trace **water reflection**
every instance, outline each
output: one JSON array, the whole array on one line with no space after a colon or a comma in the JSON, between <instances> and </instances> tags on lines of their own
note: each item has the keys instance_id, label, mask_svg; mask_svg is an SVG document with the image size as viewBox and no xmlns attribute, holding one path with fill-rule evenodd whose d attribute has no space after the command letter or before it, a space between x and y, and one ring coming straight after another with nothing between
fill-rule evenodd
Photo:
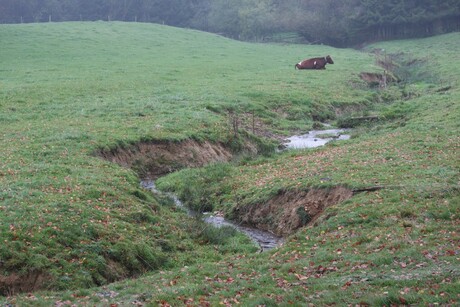
<instances>
[{"instance_id":1,"label":"water reflection","mask_svg":"<svg viewBox=\"0 0 460 307\"><path fill-rule=\"evenodd\" d=\"M334 140L346 140L350 139L350 135L345 134L347 130L345 129L329 129L327 130L313 130L306 134L293 136L286 139L288 142L283 144L286 149L292 149L313 148L325 145L327 143Z\"/></svg>"}]
</instances>

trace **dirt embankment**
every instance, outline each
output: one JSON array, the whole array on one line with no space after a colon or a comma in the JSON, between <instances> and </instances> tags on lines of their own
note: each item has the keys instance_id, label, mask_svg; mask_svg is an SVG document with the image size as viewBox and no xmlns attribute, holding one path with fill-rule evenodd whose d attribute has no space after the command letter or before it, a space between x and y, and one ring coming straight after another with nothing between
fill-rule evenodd
<instances>
[{"instance_id":1,"label":"dirt embankment","mask_svg":"<svg viewBox=\"0 0 460 307\"><path fill-rule=\"evenodd\" d=\"M96 154L107 160L118 164L122 166L131 168L138 172L141 177L150 178L154 179L166 174L183 168L194 167L200 167L213 162L223 162L230 161L233 156L232 152L222 144L206 142L200 142L193 140L187 140L182 142L162 141L141 142L137 144L122 148L121 147L110 150L99 150Z\"/></svg>"},{"instance_id":2,"label":"dirt embankment","mask_svg":"<svg viewBox=\"0 0 460 307\"><path fill-rule=\"evenodd\" d=\"M52 277L48 274L39 270L33 270L27 274L21 275L17 273L12 273L6 276L0 276L0 295L8 296L24 292L32 292L37 290L46 288L47 285ZM9 306L8 304L4 306Z\"/></svg>"},{"instance_id":3,"label":"dirt embankment","mask_svg":"<svg viewBox=\"0 0 460 307\"><path fill-rule=\"evenodd\" d=\"M335 205L353 196L353 190L340 186L331 188L320 189L285 191L280 193L265 203L245 206L238 206L234 209L233 214L235 220L249 226L268 231L280 236L286 236L293 233L298 229L316 220L326 207ZM180 169L190 167L200 167L210 163L230 161L233 157L232 152L222 144L207 142L200 142L193 140L187 140L182 142L162 141L143 142L127 147L108 150L100 150L97 154L107 160L133 169L138 172L141 177L154 179Z\"/></svg>"},{"instance_id":4,"label":"dirt embankment","mask_svg":"<svg viewBox=\"0 0 460 307\"><path fill-rule=\"evenodd\" d=\"M347 188L338 185L337 187L320 189L313 189L306 191L286 191L279 194L265 203L236 208L234 213L236 218L242 223L264 230L269 231L280 236L285 236L293 233L298 229L314 221L321 215L325 208L342 202L353 196L353 191Z\"/></svg>"}]
</instances>

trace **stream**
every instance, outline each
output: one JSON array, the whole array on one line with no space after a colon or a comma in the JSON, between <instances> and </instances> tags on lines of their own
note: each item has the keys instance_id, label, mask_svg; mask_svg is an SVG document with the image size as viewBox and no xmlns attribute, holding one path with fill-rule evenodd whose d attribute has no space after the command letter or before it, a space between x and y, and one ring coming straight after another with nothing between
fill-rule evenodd
<instances>
[{"instance_id":1,"label":"stream","mask_svg":"<svg viewBox=\"0 0 460 307\"><path fill-rule=\"evenodd\" d=\"M165 195L174 201L176 206L183 209L191 216L201 216L204 221L216 227L229 226L234 228L244 233L260 246L261 250L264 251L271 249L279 245L283 242L283 238L275 235L269 232L254 228L243 226L225 219L221 214L208 212L200 214L188 208L179 200L177 196L171 193L162 192L156 188L154 181L150 180L144 180L140 182L143 188L147 189L156 194ZM346 140L351 137L346 134L342 134L347 131L344 129L330 129L326 130L313 130L306 134L293 136L285 140L289 141L283 144L285 149L295 149L312 148L322 146L331 141L336 140Z\"/></svg>"},{"instance_id":2,"label":"stream","mask_svg":"<svg viewBox=\"0 0 460 307\"><path fill-rule=\"evenodd\" d=\"M285 149L294 149L313 148L325 145L327 143L334 140L346 140L350 139L350 135L344 133L348 130L344 129L330 129L326 130L313 130L306 134L300 135L295 135L286 139L288 142L283 144Z\"/></svg>"},{"instance_id":3,"label":"stream","mask_svg":"<svg viewBox=\"0 0 460 307\"><path fill-rule=\"evenodd\" d=\"M263 251L271 249L282 243L283 239L269 232L250 227L246 227L227 220L218 213L213 213L207 212L202 214L201 214L203 221L216 227L229 226L234 228L244 233L260 246L261 250ZM156 188L154 181L150 180L144 180L140 182L142 187L151 191L156 194L164 195L172 199L177 207L186 211L189 216L199 216L200 214L188 208L179 200L177 196L171 193L162 192Z\"/></svg>"}]
</instances>

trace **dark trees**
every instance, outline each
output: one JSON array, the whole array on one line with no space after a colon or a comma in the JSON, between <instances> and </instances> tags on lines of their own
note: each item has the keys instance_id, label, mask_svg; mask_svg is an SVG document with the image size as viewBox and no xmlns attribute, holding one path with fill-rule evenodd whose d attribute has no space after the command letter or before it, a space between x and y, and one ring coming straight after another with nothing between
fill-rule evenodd
<instances>
[{"instance_id":1,"label":"dark trees","mask_svg":"<svg viewBox=\"0 0 460 307\"><path fill-rule=\"evenodd\" d=\"M322 43L337 46L348 46L372 41L413 37L420 37L454 31L460 31L460 0L280 0L0 0L0 23L88 20L111 20L153 22L182 27L189 27L217 33L231 37L248 40L260 40L277 33L290 32L298 33L311 43Z\"/></svg>"},{"instance_id":2,"label":"dark trees","mask_svg":"<svg viewBox=\"0 0 460 307\"><path fill-rule=\"evenodd\" d=\"M298 31L310 41L338 46L346 46L381 40L428 36L453 31L460 31L460 1L452 0L439 1L435 0L344 0L340 1L332 0L302 0L302 10L307 13L303 25Z\"/></svg>"},{"instance_id":3,"label":"dark trees","mask_svg":"<svg viewBox=\"0 0 460 307\"><path fill-rule=\"evenodd\" d=\"M456 0L446 0L442 1L430 0L388 0L384 1L372 0L360 0L360 12L352 18L352 25L357 33L357 38L350 38L355 41L360 37L367 37L371 40L380 40L395 39L411 37L420 37L460 30L460 2Z\"/></svg>"}]
</instances>

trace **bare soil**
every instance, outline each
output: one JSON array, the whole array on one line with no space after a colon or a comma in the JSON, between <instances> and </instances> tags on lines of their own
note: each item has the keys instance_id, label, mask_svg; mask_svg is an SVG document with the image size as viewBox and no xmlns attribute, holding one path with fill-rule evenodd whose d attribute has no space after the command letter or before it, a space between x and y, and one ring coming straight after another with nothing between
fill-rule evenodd
<instances>
[{"instance_id":1,"label":"bare soil","mask_svg":"<svg viewBox=\"0 0 460 307\"><path fill-rule=\"evenodd\" d=\"M132 168L138 172L142 177L154 179L166 174L183 168L194 167L200 167L213 162L225 162L231 160L233 156L232 152L222 144L218 144L207 142L200 142L193 140L188 140L180 142L165 141L145 142L139 143L126 148L117 148L109 151L101 150L96 154L107 160L118 164L122 166Z\"/></svg>"},{"instance_id":2,"label":"bare soil","mask_svg":"<svg viewBox=\"0 0 460 307\"><path fill-rule=\"evenodd\" d=\"M280 236L286 236L293 233L298 229L308 224L313 222L321 215L325 208L342 202L353 196L353 191L341 186L325 189L313 189L306 191L302 190L298 191L284 191L267 202L235 209L235 215L238 220L243 223L254 227L268 231Z\"/></svg>"},{"instance_id":3,"label":"bare soil","mask_svg":"<svg viewBox=\"0 0 460 307\"><path fill-rule=\"evenodd\" d=\"M37 290L46 288L48 281L49 283L50 278L48 275L40 271L33 271L24 275L20 275L13 273L7 276L0 276L0 295L13 295L19 293L28 292L32 292Z\"/></svg>"},{"instance_id":4,"label":"bare soil","mask_svg":"<svg viewBox=\"0 0 460 307\"><path fill-rule=\"evenodd\" d=\"M397 78L391 73L386 71L383 73L379 73L361 72L359 75L361 79L367 83L370 87L375 87L377 86L382 87L386 87L389 83L398 82Z\"/></svg>"},{"instance_id":5,"label":"bare soil","mask_svg":"<svg viewBox=\"0 0 460 307\"><path fill-rule=\"evenodd\" d=\"M353 196L353 190L340 186L331 188L321 189L283 191L265 203L245 206L236 206L233 213L234 220L248 226L271 232L279 236L286 236L293 233L300 228L315 221L328 206L335 205ZM97 154L107 160L135 170L139 173L141 177L154 179L171 172L188 167L200 167L210 163L230 161L233 157L232 152L222 144L217 144L209 142L200 142L192 140L187 140L182 142L161 141L140 143L127 148L119 148L108 151L101 150Z\"/></svg>"}]
</instances>

